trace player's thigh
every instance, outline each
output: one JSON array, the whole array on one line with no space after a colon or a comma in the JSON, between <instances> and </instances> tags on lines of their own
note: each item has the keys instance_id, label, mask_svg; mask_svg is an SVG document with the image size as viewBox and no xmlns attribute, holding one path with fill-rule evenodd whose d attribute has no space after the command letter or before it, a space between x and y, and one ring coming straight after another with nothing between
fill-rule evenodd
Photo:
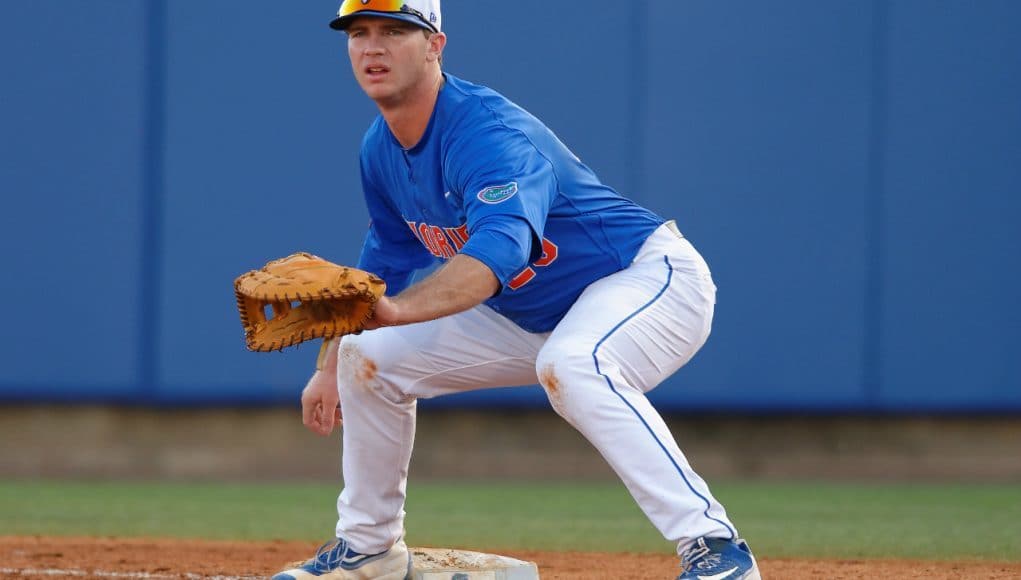
<instances>
[{"instance_id":1,"label":"player's thigh","mask_svg":"<svg viewBox=\"0 0 1021 580\"><path fill-rule=\"evenodd\" d=\"M715 287L701 259L687 241L660 240L655 252L645 252L628 268L590 285L551 335L539 358L539 373L543 373L543 365L570 361L574 371L601 374L619 372L628 385L643 392L653 388L689 361L704 343L709 335L715 302Z\"/></svg>"},{"instance_id":2,"label":"player's thigh","mask_svg":"<svg viewBox=\"0 0 1021 580\"><path fill-rule=\"evenodd\" d=\"M382 328L347 337L341 342L339 362L341 374L356 382L382 380L406 396L420 398L482 388L533 384L537 382L534 360L547 335L529 333L485 306L480 306L464 312L424 323Z\"/></svg>"}]
</instances>

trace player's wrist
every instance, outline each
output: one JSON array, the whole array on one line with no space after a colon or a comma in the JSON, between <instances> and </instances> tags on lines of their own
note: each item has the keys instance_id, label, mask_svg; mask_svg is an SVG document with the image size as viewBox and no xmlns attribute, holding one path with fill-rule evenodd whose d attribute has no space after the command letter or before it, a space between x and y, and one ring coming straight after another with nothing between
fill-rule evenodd
<instances>
[{"instance_id":1,"label":"player's wrist","mask_svg":"<svg viewBox=\"0 0 1021 580\"><path fill-rule=\"evenodd\" d=\"M395 326L407 323L403 318L404 310L400 297L387 297L383 296L376 304L373 317L373 321L378 327L391 326Z\"/></svg>"},{"instance_id":2,"label":"player's wrist","mask_svg":"<svg viewBox=\"0 0 1021 580\"><path fill-rule=\"evenodd\" d=\"M331 353L336 351L336 342L339 338L323 339L316 361L315 368L316 373L326 370L331 358Z\"/></svg>"}]
</instances>

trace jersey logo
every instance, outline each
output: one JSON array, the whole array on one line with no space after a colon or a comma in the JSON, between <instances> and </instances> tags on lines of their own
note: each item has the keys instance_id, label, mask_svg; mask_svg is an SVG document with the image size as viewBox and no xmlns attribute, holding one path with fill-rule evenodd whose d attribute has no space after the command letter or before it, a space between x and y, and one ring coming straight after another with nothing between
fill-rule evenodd
<instances>
[{"instance_id":1,"label":"jersey logo","mask_svg":"<svg viewBox=\"0 0 1021 580\"><path fill-rule=\"evenodd\" d=\"M489 204L495 204L500 203L514 196L518 190L518 186L516 182L512 182L504 185L486 187L477 194L478 199L483 202Z\"/></svg>"}]
</instances>

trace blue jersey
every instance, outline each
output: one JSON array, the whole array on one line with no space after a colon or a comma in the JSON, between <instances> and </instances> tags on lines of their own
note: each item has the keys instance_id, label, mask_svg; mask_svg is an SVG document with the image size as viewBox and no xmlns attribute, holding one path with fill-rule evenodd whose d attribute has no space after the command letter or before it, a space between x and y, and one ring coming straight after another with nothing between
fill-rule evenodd
<instances>
[{"instance_id":1,"label":"blue jersey","mask_svg":"<svg viewBox=\"0 0 1021 580\"><path fill-rule=\"evenodd\" d=\"M384 278L390 295L406 288L414 271L461 253L480 260L492 270L503 287L485 303L529 332L552 331L588 284L627 267L649 234L665 220L604 185L543 123L493 90L444 74L445 80L424 136L409 150L400 145L381 116L374 121L363 139L360 161L362 183L371 222L358 266Z\"/></svg>"}]
</instances>

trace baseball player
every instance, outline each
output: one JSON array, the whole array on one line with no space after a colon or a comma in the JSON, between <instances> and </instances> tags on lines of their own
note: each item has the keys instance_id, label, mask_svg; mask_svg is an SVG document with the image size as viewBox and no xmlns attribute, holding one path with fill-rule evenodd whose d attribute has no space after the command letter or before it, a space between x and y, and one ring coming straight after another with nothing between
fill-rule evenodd
<instances>
[{"instance_id":1,"label":"baseball player","mask_svg":"<svg viewBox=\"0 0 1021 580\"><path fill-rule=\"evenodd\" d=\"M411 557L403 539L405 490L416 425L416 400L475 389L541 383L555 411L578 430L598 449L663 536L678 547L683 579L720 580L760 579L756 562L721 505L693 469L645 394L690 360L708 338L714 307L715 288L706 263L675 225L608 188L540 121L496 92L441 71L441 56L446 43L439 0L345 0L330 27L346 31L353 76L381 111L363 138L360 159L361 179L371 222L357 267L378 274L389 285L366 332L326 344L325 359L302 393L303 423L317 434L328 435L343 416L343 490L339 497L336 536L305 563L274 576L279 580L320 577L410 579ZM444 264L425 279L411 285L412 273L439 260Z\"/></svg>"}]
</instances>

